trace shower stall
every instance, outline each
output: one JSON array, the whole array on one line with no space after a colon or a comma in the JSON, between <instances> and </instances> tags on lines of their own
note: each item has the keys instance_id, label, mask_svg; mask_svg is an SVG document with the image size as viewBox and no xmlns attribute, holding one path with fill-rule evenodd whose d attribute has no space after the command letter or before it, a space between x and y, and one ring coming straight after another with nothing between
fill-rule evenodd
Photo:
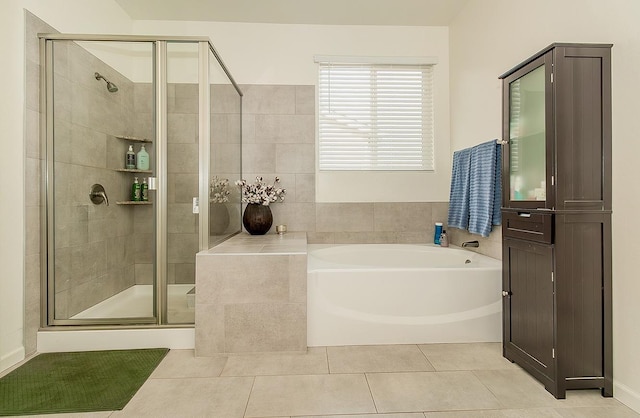
<instances>
[{"instance_id":1,"label":"shower stall","mask_svg":"<svg viewBox=\"0 0 640 418\"><path fill-rule=\"evenodd\" d=\"M194 320L195 280L195 254L241 231L241 206L239 192L233 182L241 177L241 133L242 93L208 38L187 37L117 36L54 34L40 34L41 79L41 132L44 155L42 232L42 326L193 326Z\"/></svg>"}]
</instances>

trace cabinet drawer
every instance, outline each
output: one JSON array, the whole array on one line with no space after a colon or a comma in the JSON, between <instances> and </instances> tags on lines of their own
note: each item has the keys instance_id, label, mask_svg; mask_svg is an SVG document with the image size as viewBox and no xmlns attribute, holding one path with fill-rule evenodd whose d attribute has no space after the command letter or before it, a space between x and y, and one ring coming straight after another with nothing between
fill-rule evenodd
<instances>
[{"instance_id":1,"label":"cabinet drawer","mask_svg":"<svg viewBox=\"0 0 640 418\"><path fill-rule=\"evenodd\" d=\"M552 241L552 214L544 214L526 211L502 212L503 226L503 236L528 240L550 244Z\"/></svg>"}]
</instances>

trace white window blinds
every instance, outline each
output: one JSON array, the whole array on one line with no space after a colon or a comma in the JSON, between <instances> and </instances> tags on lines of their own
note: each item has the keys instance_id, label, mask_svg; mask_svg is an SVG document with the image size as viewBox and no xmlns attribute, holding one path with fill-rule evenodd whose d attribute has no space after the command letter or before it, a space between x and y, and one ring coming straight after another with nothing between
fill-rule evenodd
<instances>
[{"instance_id":1,"label":"white window blinds","mask_svg":"<svg viewBox=\"0 0 640 418\"><path fill-rule=\"evenodd\" d=\"M319 170L434 170L433 85L433 65L350 64L319 62Z\"/></svg>"}]
</instances>

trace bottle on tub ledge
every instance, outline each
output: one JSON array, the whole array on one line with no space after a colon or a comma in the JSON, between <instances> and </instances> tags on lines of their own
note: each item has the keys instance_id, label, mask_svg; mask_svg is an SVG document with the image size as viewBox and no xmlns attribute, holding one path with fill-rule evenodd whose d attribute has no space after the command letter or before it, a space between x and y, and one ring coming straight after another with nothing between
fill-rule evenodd
<instances>
[{"instance_id":1,"label":"bottle on tub ledge","mask_svg":"<svg viewBox=\"0 0 640 418\"><path fill-rule=\"evenodd\" d=\"M443 247L449 247L449 241L447 233L446 235L446 230L443 229L441 234L440 237L440 246Z\"/></svg>"},{"instance_id":2,"label":"bottle on tub ledge","mask_svg":"<svg viewBox=\"0 0 640 418\"><path fill-rule=\"evenodd\" d=\"M434 244L439 245L440 245L440 238L442 233L443 227L443 223L439 222L436 222L435 224L434 243Z\"/></svg>"}]
</instances>

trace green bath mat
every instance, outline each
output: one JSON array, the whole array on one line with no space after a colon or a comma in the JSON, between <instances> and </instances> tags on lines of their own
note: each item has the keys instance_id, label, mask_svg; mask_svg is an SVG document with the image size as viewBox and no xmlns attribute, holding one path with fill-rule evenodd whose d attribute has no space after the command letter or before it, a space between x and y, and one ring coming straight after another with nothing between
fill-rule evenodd
<instances>
[{"instance_id":1,"label":"green bath mat","mask_svg":"<svg viewBox=\"0 0 640 418\"><path fill-rule=\"evenodd\" d=\"M15 370L0 379L0 416L120 410L126 405L170 350L163 348L156 349L116 350L102 351L40 354Z\"/></svg>"}]
</instances>

